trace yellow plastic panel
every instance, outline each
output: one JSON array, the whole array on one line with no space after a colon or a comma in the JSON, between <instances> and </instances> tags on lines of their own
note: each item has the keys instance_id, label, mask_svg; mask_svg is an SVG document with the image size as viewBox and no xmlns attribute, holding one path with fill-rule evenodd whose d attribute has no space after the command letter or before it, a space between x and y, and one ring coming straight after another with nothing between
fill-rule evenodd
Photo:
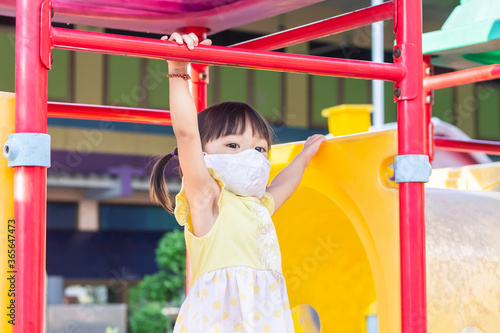
<instances>
[{"instance_id":1,"label":"yellow plastic panel","mask_svg":"<svg viewBox=\"0 0 500 333\"><path fill-rule=\"evenodd\" d=\"M300 304L309 304L317 310L321 323L321 332L365 332L365 315L378 313L379 332L390 333L400 332L400 302L398 198L397 185L387 179L387 168L395 156L397 143L395 131L382 131L334 138L325 142L307 169L297 191L274 216L282 254L284 276L287 282L291 309ZM497 220L500 215L500 193L493 191L480 191L427 188L426 195L427 296L428 333L458 332L469 327L476 327L485 332L500 332L499 314L500 304L500 225ZM446 178L464 178L477 189L490 190L498 186L498 162L489 165L473 166L447 171ZM272 178L301 151L303 143L292 143L272 147ZM293 318L298 321L300 317L297 312ZM303 326L296 324L304 332Z\"/></svg>"},{"instance_id":2,"label":"yellow plastic panel","mask_svg":"<svg viewBox=\"0 0 500 333\"><path fill-rule=\"evenodd\" d=\"M8 293L10 282L7 278L7 273L10 269L7 267L9 258L8 257L8 221L14 217L14 204L13 200L14 178L14 169L7 166L7 160L3 155L3 144L8 140L8 135L14 133L15 107L15 99L13 93L0 92L0 146L2 149L2 156L0 156L0 259L0 292L0 332L8 333L12 332L12 325L7 322L11 319L6 315L9 313L7 308L10 304L11 297L8 297Z\"/></svg>"},{"instance_id":3,"label":"yellow plastic panel","mask_svg":"<svg viewBox=\"0 0 500 333\"><path fill-rule=\"evenodd\" d=\"M320 318L322 332L364 332L366 310L374 301L378 303L380 332L394 333L400 331L398 194L396 186L386 178L386 170L397 152L396 131L368 133L332 139L325 142L307 169L297 191L274 216L282 253L283 268L292 308L299 304L309 304L317 310ZM302 148L303 143L292 143L273 147L271 157L272 164L271 177L287 165Z\"/></svg>"},{"instance_id":4,"label":"yellow plastic panel","mask_svg":"<svg viewBox=\"0 0 500 333\"><path fill-rule=\"evenodd\" d=\"M324 109L321 111L322 116L328 118L328 127L331 134L335 136L339 136L367 132L371 124L370 114L373 110L373 106L369 104L344 104Z\"/></svg>"}]
</instances>

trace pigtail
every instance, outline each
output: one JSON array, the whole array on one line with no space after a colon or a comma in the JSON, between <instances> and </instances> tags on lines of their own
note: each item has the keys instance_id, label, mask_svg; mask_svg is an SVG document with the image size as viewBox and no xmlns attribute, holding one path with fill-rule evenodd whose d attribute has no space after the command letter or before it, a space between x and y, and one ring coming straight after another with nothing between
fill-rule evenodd
<instances>
[{"instance_id":1,"label":"pigtail","mask_svg":"<svg viewBox=\"0 0 500 333\"><path fill-rule=\"evenodd\" d=\"M150 179L150 197L152 201L162 206L166 210L172 213L174 212L172 203L169 197L168 191L165 180L164 174L166 167L168 163L174 156L178 156L178 150L176 147L173 152L166 155L157 160L153 167Z\"/></svg>"}]
</instances>

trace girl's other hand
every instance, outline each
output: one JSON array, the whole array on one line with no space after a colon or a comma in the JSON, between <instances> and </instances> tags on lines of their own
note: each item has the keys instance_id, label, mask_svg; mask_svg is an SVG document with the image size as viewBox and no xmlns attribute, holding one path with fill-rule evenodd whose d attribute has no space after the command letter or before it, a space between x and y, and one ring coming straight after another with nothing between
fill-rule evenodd
<instances>
[{"instance_id":1,"label":"girl's other hand","mask_svg":"<svg viewBox=\"0 0 500 333\"><path fill-rule=\"evenodd\" d=\"M308 138L304 144L303 148L300 154L304 156L308 165L313 156L316 154L321 144L326 141L326 139L324 135L319 134L315 134L315 135L308 137Z\"/></svg>"},{"instance_id":2,"label":"girl's other hand","mask_svg":"<svg viewBox=\"0 0 500 333\"><path fill-rule=\"evenodd\" d=\"M169 37L167 36L162 36L161 40L166 40L170 41L175 42L179 45L186 44L189 49L192 50L199 45L211 45L212 43L211 39L206 39L200 42L197 36L193 33L186 34L182 35L176 32ZM183 72L179 74L184 74L187 69L188 62L174 61L167 61L169 65L169 74L177 74L182 71Z\"/></svg>"}]
</instances>

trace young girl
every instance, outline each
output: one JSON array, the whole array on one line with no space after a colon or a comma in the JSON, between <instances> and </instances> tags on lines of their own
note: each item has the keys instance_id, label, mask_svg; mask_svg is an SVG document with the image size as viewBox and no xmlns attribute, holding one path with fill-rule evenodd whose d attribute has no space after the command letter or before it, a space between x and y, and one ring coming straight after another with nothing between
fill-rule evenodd
<instances>
[{"instance_id":1,"label":"young girl","mask_svg":"<svg viewBox=\"0 0 500 333\"><path fill-rule=\"evenodd\" d=\"M280 172L267 188L270 169L268 156L271 145L271 129L264 119L249 105L237 102L226 102L212 106L197 114L194 102L188 88L187 63L169 60L170 107L173 130L179 147L158 161L154 167L151 178L151 192L154 199L169 211L173 212L163 176L166 165L173 156L178 156L183 175L181 191L176 195L175 216L179 224L184 226L186 243L191 261L191 280L190 291L180 310L174 329L174 333L227 332L294 332L293 325L284 278L282 274L280 249L271 215L277 211L298 187L305 169L325 138L321 135L314 135L308 138L302 150L289 165ZM167 40L187 45L190 50L197 46L199 41L194 34L182 35L175 33ZM210 45L211 40L204 40L199 44Z\"/></svg>"}]
</instances>

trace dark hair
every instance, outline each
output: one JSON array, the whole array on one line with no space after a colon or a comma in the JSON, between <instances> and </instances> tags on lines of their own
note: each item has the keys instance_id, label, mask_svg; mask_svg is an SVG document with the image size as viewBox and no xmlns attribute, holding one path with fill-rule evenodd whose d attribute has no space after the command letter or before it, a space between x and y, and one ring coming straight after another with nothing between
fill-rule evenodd
<instances>
[{"instance_id":1,"label":"dark hair","mask_svg":"<svg viewBox=\"0 0 500 333\"><path fill-rule=\"evenodd\" d=\"M248 122L250 124L254 135L258 135L266 140L268 145L268 150L271 148L273 133L271 128L267 122L257 111L247 104L240 102L230 101L213 105L205 109L198 114L198 128L203 150L206 143L231 134L242 134L245 130ZM153 201L161 206L169 212L173 212L173 207L169 196L164 177L164 173L167 165L173 156L170 153L159 158L154 165L150 179L150 196ZM177 147L174 149L175 155L178 155Z\"/></svg>"}]
</instances>

